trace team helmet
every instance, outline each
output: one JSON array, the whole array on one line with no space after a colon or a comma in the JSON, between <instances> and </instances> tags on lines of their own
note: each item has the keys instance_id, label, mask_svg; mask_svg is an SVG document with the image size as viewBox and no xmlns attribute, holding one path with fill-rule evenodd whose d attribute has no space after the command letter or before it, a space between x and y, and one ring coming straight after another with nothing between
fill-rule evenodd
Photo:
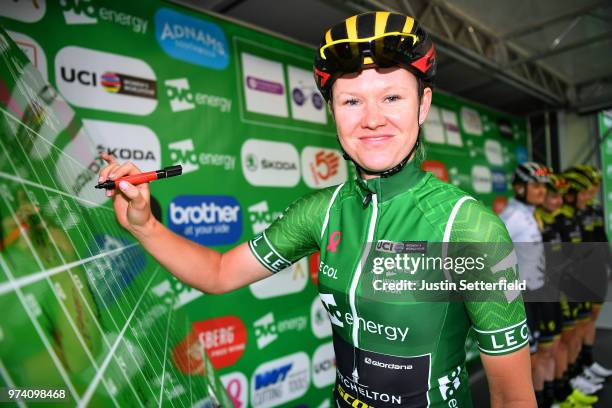
<instances>
[{"instance_id":1,"label":"team helmet","mask_svg":"<svg viewBox=\"0 0 612 408\"><path fill-rule=\"evenodd\" d=\"M384 67L400 66L410 71L419 79L427 83L433 80L436 70L436 51L433 43L428 35L412 17L397 13L381 11L360 14L348 18L327 30L316 52L314 64L314 74L316 85L327 102L330 98L332 86L335 80L344 74L358 72L370 66Z\"/></svg>"},{"instance_id":2,"label":"team helmet","mask_svg":"<svg viewBox=\"0 0 612 408\"><path fill-rule=\"evenodd\" d=\"M550 169L546 166L540 163L534 162L526 162L519 164L515 170L513 177L513 184L525 184L530 182L543 183L545 184L549 182L549 174L551 173Z\"/></svg>"}]
</instances>

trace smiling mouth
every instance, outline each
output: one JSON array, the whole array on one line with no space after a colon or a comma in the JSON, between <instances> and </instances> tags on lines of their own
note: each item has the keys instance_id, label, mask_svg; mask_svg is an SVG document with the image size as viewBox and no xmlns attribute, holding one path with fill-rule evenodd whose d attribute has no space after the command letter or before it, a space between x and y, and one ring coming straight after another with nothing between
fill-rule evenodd
<instances>
[{"instance_id":1,"label":"smiling mouth","mask_svg":"<svg viewBox=\"0 0 612 408\"><path fill-rule=\"evenodd\" d=\"M359 140L365 142L382 142L392 138L394 136L392 135L387 134L385 135L375 135L363 136L359 137Z\"/></svg>"}]
</instances>

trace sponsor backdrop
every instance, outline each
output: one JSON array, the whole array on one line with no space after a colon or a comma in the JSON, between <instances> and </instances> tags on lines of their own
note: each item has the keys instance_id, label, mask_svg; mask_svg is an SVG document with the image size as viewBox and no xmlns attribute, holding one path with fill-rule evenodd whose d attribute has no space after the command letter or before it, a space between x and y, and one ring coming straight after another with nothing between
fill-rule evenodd
<instances>
[{"instance_id":1,"label":"sponsor backdrop","mask_svg":"<svg viewBox=\"0 0 612 408\"><path fill-rule=\"evenodd\" d=\"M603 201L605 214L606 230L608 236L612 236L612 112L611 110L599 112L599 128L601 143L601 165L603 180Z\"/></svg>"},{"instance_id":2,"label":"sponsor backdrop","mask_svg":"<svg viewBox=\"0 0 612 408\"><path fill-rule=\"evenodd\" d=\"M354 169L343 160L336 144L334 126L311 76L312 49L233 23L157 0L145 2L62 0L57 2L16 0L0 7L0 23L35 67L60 95L45 87L38 94L61 117L55 130L29 125L36 135L28 152L29 158L45 163L52 159L49 172L59 203L42 206L65 211L64 229L83 223L83 213L99 215L105 222L85 222L93 234L83 249L98 257L97 269L82 276L93 289L90 312L95 316L108 316L106 309L116 307L129 317L135 302L112 306L126 297L135 301L143 294L163 301L143 303L134 321L139 323L122 334L119 323L114 337L135 336L129 358L145 362L97 375L102 364L115 364L116 357L98 362L96 353L81 357L49 328L48 342L36 343L38 354L24 355L13 353L17 343L6 343L10 326L0 323L3 382L21 385L60 384L47 379L45 371L32 369L42 359L56 378L71 377L78 396L94 377L101 384L95 394L98 398L133 399L141 387L156 397L138 401L143 404L190 405L212 390L216 395L213 366L235 407L328 406L335 368L329 319L316 291L317 273L346 273L327 265L320 266L315 254L270 278L224 296L206 296L183 285L161 269L114 222L107 197L92 188L99 165L96 153L107 150L122 161L133 160L144 172L181 162L184 176L151 185L163 222L173 231L192 240L225 251L266 228L292 200L312 190L334 185L354 176ZM436 91L432 110L422 132L428 156L422 166L442 179L456 185L498 210L510 193L510 174L517 162L526 160L526 122ZM39 294L5 295L0 291L4 310L18 310L21 303L34 307ZM139 385L130 381L149 358L162 362L152 380ZM93 279L105 270L123 283L114 288ZM97 341L102 350L113 351L114 339L105 329ZM35 123L35 112L6 110L6 115ZM19 162L0 175L7 183L20 174ZM77 355L80 365L53 372L53 363L61 368ZM5 242L19 240L12 236L18 222L3 232ZM63 257L57 268L69 271L72 257ZM64 208L62 197L69 197L75 209ZM24 200L16 187L9 194L15 200ZM20 329L34 337L35 324ZM81 331L79 320L65 330ZM110 318L93 319L101 324L113 324ZM126 254L120 259L112 258L113 250ZM0 96L10 99L10 92L0 88ZM176 323L185 315L189 325ZM92 151L84 160L84 145ZM49 270L45 263L32 270ZM83 165L75 169L74 157ZM10 283L6 270L1 278Z\"/></svg>"}]
</instances>

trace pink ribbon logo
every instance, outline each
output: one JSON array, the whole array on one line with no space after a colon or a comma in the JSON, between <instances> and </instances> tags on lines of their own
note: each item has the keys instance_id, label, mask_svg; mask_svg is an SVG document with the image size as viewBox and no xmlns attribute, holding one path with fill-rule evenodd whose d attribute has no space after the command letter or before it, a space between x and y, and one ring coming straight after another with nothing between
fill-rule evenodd
<instances>
[{"instance_id":1,"label":"pink ribbon logo","mask_svg":"<svg viewBox=\"0 0 612 408\"><path fill-rule=\"evenodd\" d=\"M234 379L228 383L226 388L228 395L232 401L233 405L237 408L241 408L243 404L239 399L241 392L241 385L239 379Z\"/></svg>"},{"instance_id":2,"label":"pink ribbon logo","mask_svg":"<svg viewBox=\"0 0 612 408\"><path fill-rule=\"evenodd\" d=\"M340 243L341 237L341 233L338 229L338 231L335 231L331 234L329 243L326 248L328 250L335 253L338 245Z\"/></svg>"}]
</instances>

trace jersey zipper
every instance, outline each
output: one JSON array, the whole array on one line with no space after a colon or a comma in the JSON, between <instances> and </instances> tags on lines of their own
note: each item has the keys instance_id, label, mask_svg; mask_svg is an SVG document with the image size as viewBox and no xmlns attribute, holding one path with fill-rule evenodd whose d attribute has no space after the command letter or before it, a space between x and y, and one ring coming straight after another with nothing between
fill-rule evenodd
<instances>
[{"instance_id":1,"label":"jersey zipper","mask_svg":"<svg viewBox=\"0 0 612 408\"><path fill-rule=\"evenodd\" d=\"M378 213L378 201L376 193L372 193L371 196L372 214L368 226L367 240L359 262L354 273L349 292L349 304L350 304L353 321L352 336L354 347L359 347L358 339L359 327L359 323L356 306L356 293L361 274L362 274L362 267L367 259L374 237L374 233L376 225Z\"/></svg>"}]
</instances>

